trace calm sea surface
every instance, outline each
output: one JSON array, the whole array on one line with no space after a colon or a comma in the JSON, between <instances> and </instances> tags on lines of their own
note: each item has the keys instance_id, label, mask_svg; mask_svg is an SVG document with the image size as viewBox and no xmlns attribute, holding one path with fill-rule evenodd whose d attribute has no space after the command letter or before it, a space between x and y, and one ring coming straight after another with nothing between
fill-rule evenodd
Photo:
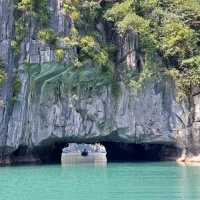
<instances>
[{"instance_id":1,"label":"calm sea surface","mask_svg":"<svg viewBox=\"0 0 200 200\"><path fill-rule=\"evenodd\" d=\"M200 200L200 166L181 166L175 163L166 162L160 163L150 163L113 163L103 167L99 166L79 166L61 167L60 165L44 166L8 167L0 168L0 200Z\"/></svg>"}]
</instances>

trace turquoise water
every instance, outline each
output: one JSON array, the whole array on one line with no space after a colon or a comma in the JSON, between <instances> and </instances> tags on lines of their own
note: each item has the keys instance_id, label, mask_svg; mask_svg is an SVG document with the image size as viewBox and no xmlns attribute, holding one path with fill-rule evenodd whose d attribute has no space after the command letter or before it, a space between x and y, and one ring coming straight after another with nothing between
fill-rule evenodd
<instances>
[{"instance_id":1,"label":"turquoise water","mask_svg":"<svg viewBox=\"0 0 200 200\"><path fill-rule=\"evenodd\" d=\"M79 166L61 167L60 165L44 166L8 167L0 168L0 200L200 200L200 166L182 166L172 163L165 162L163 163L118 163L108 164L107 167L96 166Z\"/></svg>"}]
</instances>

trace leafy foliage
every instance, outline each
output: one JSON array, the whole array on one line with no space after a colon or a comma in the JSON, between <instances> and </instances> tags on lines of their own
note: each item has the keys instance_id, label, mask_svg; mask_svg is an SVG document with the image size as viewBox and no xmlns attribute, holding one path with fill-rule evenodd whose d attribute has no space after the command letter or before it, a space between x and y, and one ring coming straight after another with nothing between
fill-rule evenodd
<instances>
[{"instance_id":1,"label":"leafy foliage","mask_svg":"<svg viewBox=\"0 0 200 200\"><path fill-rule=\"evenodd\" d=\"M98 64L102 65L106 65L108 62L108 56L107 52L103 49L101 49L100 45L95 40L92 36L85 36L80 39L80 48L81 46L80 55L80 59L83 60L86 58L90 58L91 59Z\"/></svg>"},{"instance_id":2,"label":"leafy foliage","mask_svg":"<svg viewBox=\"0 0 200 200\"><path fill-rule=\"evenodd\" d=\"M118 2L113 5L111 9L106 12L105 17L108 21L116 22L116 23L121 21L124 17L126 17L127 14L131 13L132 9L133 1L131 0L128 0L124 1L120 3L118 3Z\"/></svg>"},{"instance_id":3,"label":"leafy foliage","mask_svg":"<svg viewBox=\"0 0 200 200\"><path fill-rule=\"evenodd\" d=\"M64 0L64 8L65 12L69 14L73 20L77 20L79 18L80 14L76 7L78 6L79 0L75 0L71 2L67 0Z\"/></svg>"},{"instance_id":4,"label":"leafy foliage","mask_svg":"<svg viewBox=\"0 0 200 200\"><path fill-rule=\"evenodd\" d=\"M177 69L171 69L167 71L167 75L171 76L176 81L176 85L178 93L177 98L179 100L183 100L190 91L192 85L199 86L200 84L200 56L195 56L193 57L182 61L181 65L184 70L181 74Z\"/></svg>"},{"instance_id":5,"label":"leafy foliage","mask_svg":"<svg viewBox=\"0 0 200 200\"><path fill-rule=\"evenodd\" d=\"M2 60L0 60L0 85L1 87L4 82L6 78L6 74L4 70L4 65Z\"/></svg>"},{"instance_id":6,"label":"leafy foliage","mask_svg":"<svg viewBox=\"0 0 200 200\"><path fill-rule=\"evenodd\" d=\"M29 28L29 23L27 22L30 22L31 18L35 19L35 21L37 21L38 28L42 28L47 26L48 22L49 14L47 10L47 0L15 0L15 19L16 17L15 26L15 39L11 45L11 46L15 51L16 55L18 55L20 50L20 44L23 40L25 37L27 33ZM15 40L15 45L14 43Z\"/></svg>"},{"instance_id":7,"label":"leafy foliage","mask_svg":"<svg viewBox=\"0 0 200 200\"><path fill-rule=\"evenodd\" d=\"M56 49L55 51L55 55L57 62L61 62L64 58L65 53L63 49Z\"/></svg>"},{"instance_id":8,"label":"leafy foliage","mask_svg":"<svg viewBox=\"0 0 200 200\"><path fill-rule=\"evenodd\" d=\"M42 41L51 45L55 45L56 41L57 40L56 35L53 29L49 28L41 30L40 30L37 35L38 39Z\"/></svg>"},{"instance_id":9,"label":"leafy foliage","mask_svg":"<svg viewBox=\"0 0 200 200\"><path fill-rule=\"evenodd\" d=\"M26 35L30 18L35 20L39 26L36 29L38 39L50 45L54 48L55 56L58 63L64 59L65 49L69 48L73 48L77 49L77 55L73 62L73 70L78 71L84 74L84 68L88 73L88 70L97 70L101 74L113 73L113 61L116 54L116 50L113 44L109 45L102 39L102 35L97 28L99 22L108 21L113 24L121 37L124 37L129 31L133 31L137 33L139 37L139 46L140 52L144 60L144 65L143 70L139 73L127 71L128 84L136 88L141 87L146 80L163 70L157 62L157 57L161 60L162 66L166 67L167 74L171 76L176 80L177 86L180 90L181 96L187 95L192 85L200 85L200 47L200 4L199 0L131 0L109 1L81 0L63 0L64 12L74 21L75 27L71 28L69 35L65 37L57 35L54 30L48 27L48 23L49 13L47 9L47 0L15 0L16 9L15 18L16 16L15 29L15 39L10 43L17 56L20 51L20 44ZM57 42L62 42L65 47L56 46ZM94 77L96 73L91 73Z\"/></svg>"},{"instance_id":10,"label":"leafy foliage","mask_svg":"<svg viewBox=\"0 0 200 200\"><path fill-rule=\"evenodd\" d=\"M195 31L191 29L182 22L169 20L170 21L165 22L165 23L161 32L162 37L161 38L159 44L159 48L163 51L165 56L176 56L180 59L189 56L191 56L197 47L196 43L197 41L196 34L195 36Z\"/></svg>"},{"instance_id":11,"label":"leafy foliage","mask_svg":"<svg viewBox=\"0 0 200 200\"><path fill-rule=\"evenodd\" d=\"M119 33L123 36L130 30L138 33L140 42L140 47L143 51L146 63L142 73L137 75L136 77L131 76L130 85L140 85L152 74L154 66L156 62L155 58L159 56L164 66L169 70L169 74L175 79L179 89L185 94L188 94L189 90L192 85L200 85L200 76L199 72L200 64L199 60L200 52L199 46L200 26L200 4L199 0L125 0L114 3L110 9L104 15L105 19L112 22L115 26ZM153 59L153 66L148 66L149 55L155 52L157 56L152 57L149 59ZM158 68L157 71L161 71Z\"/></svg>"},{"instance_id":12,"label":"leafy foliage","mask_svg":"<svg viewBox=\"0 0 200 200\"><path fill-rule=\"evenodd\" d=\"M34 17L37 21L39 26L42 27L47 26L47 25L49 14L47 10L47 0L16 0L15 4L16 4L17 17L23 19L32 16L30 17Z\"/></svg>"}]
</instances>

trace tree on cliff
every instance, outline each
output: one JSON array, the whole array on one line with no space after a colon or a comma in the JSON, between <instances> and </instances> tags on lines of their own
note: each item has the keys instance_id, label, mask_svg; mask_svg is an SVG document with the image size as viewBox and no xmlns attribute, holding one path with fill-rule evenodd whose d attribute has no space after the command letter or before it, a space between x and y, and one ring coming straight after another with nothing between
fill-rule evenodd
<instances>
[{"instance_id":1,"label":"tree on cliff","mask_svg":"<svg viewBox=\"0 0 200 200\"><path fill-rule=\"evenodd\" d=\"M164 66L168 69L168 73L174 77L181 92L181 95L187 94L191 85L200 85L200 50L199 46L200 42L200 4L199 0L125 0L114 3L107 11L104 18L113 23L118 31L123 36L128 30L132 30L138 33L140 41L140 46L141 52L145 58L147 64L149 64L148 59L151 63L154 58L153 54L160 57Z\"/></svg>"}]
</instances>

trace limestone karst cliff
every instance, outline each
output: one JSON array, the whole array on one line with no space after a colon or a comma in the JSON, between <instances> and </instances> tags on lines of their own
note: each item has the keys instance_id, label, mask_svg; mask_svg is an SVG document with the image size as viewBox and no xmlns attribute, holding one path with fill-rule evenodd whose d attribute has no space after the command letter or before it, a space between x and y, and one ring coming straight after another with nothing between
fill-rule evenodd
<instances>
[{"instance_id":1,"label":"limestone karst cliff","mask_svg":"<svg viewBox=\"0 0 200 200\"><path fill-rule=\"evenodd\" d=\"M23 34L23 32L17 33L17 25L16 2L12 0L0 0L0 58L3 64L6 78L0 89L0 162L12 162L13 155L23 146L30 161L35 159L33 152L47 143L52 144L56 141L61 141L65 143L69 141L78 142L82 141L87 142L115 142L145 144L167 144L182 149L187 148L190 153L198 154L200 150L199 122L200 118L199 110L200 102L200 94L196 88L188 102L177 103L174 83L171 78L161 76L153 77L145 81L140 90L136 92L126 84L123 78L125 69L128 64L129 70L137 70L138 65L142 65L141 56L138 49L138 35L132 31L128 32L123 39L113 29L112 24L101 19L94 27L104 43L111 42L116 45L116 54L112 62L112 74L102 71L99 63L95 69L91 60L87 60L85 69L79 73L74 72L71 68L77 58L80 49L75 46L69 47L62 40L58 41L53 45L38 38L37 33L40 22L32 17L27 17L24 21L26 29L24 37L16 45L16 34ZM48 26L55 34L61 38L69 37L75 25L72 18L64 11L64 0L48 0L46 6L48 13ZM88 86L89 80L94 84Z\"/></svg>"}]
</instances>

